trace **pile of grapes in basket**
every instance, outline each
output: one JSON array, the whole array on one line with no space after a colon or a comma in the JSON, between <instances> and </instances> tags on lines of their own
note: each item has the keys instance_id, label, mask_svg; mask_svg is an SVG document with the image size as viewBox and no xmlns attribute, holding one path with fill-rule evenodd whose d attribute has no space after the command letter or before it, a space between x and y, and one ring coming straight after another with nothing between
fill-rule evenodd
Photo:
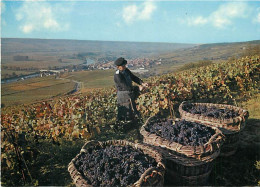
<instances>
[{"instance_id":1,"label":"pile of grapes in basket","mask_svg":"<svg viewBox=\"0 0 260 187\"><path fill-rule=\"evenodd\" d=\"M111 145L104 148L97 149L86 152L81 154L74 164L80 173L82 173L85 178L87 182L93 186L127 186L133 184L140 179L141 175L149 168L156 167L157 164L155 160L142 152L142 151L138 149L134 149L130 146L117 146Z\"/></svg>"},{"instance_id":2,"label":"pile of grapes in basket","mask_svg":"<svg viewBox=\"0 0 260 187\"><path fill-rule=\"evenodd\" d=\"M171 142L175 142L186 146L196 146L203 145L208 142L211 137L215 134L215 131L211 128L198 123L182 120L178 121L174 123L173 125L174 121L170 119L162 119L159 118L151 120L146 129L148 132L153 133Z\"/></svg>"},{"instance_id":3,"label":"pile of grapes in basket","mask_svg":"<svg viewBox=\"0 0 260 187\"><path fill-rule=\"evenodd\" d=\"M212 117L220 119L226 119L233 118L239 116L239 113L236 111L231 109L225 108L224 109L218 108L214 106L199 105L197 105L190 103L186 103L183 105L183 109L187 112L194 114L200 114L205 116Z\"/></svg>"}]
</instances>

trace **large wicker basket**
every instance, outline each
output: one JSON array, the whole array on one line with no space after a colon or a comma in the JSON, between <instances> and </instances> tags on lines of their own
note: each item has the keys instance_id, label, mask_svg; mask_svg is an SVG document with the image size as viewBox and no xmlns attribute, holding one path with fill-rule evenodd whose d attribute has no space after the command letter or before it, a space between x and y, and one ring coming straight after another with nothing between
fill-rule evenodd
<instances>
[{"instance_id":1,"label":"large wicker basket","mask_svg":"<svg viewBox=\"0 0 260 187\"><path fill-rule=\"evenodd\" d=\"M224 136L219 129L213 127L215 133L210 139L207 143L201 146L185 146L175 142L171 142L161 137L147 131L148 125L158 116L154 116L149 118L141 128L140 133L143 135L145 143L153 145L155 149L162 153L166 161L166 178L170 178L176 182L181 182L178 184L187 185L204 185L208 178L213 166L213 161L220 153L220 148L224 140Z\"/></svg>"},{"instance_id":2,"label":"large wicker basket","mask_svg":"<svg viewBox=\"0 0 260 187\"><path fill-rule=\"evenodd\" d=\"M248 111L241 108L230 105L223 104L203 103L191 103L195 105L200 105L210 107L215 107L221 109L225 109L225 108L233 110L237 112L238 112L239 116L233 118L225 119L219 119L198 114L193 114L188 112L184 110L184 106L189 103L185 101L184 100L179 107L179 111L182 118L184 119L196 121L210 126L219 128L224 134L232 134L240 131L245 127L245 123L249 115Z\"/></svg>"},{"instance_id":3,"label":"large wicker basket","mask_svg":"<svg viewBox=\"0 0 260 187\"><path fill-rule=\"evenodd\" d=\"M144 144L136 144L123 140L111 140L109 141L102 142L98 141L92 141L86 142L86 143L82 148L79 154L70 162L68 166L68 170L75 185L83 187L88 186L92 186L92 185L88 183L84 177L77 169L74 164L75 161L83 154L91 149L94 149L98 147L104 148L107 146L113 145L118 146L124 146L128 145L134 148L135 149L139 149L143 151L143 152L156 160L158 166L147 169L141 176L140 179L130 186L163 186L164 182L165 167L162 156L158 151L154 150L149 146Z\"/></svg>"},{"instance_id":4,"label":"large wicker basket","mask_svg":"<svg viewBox=\"0 0 260 187\"><path fill-rule=\"evenodd\" d=\"M202 123L208 126L215 127L219 128L223 133L226 136L225 141L221 150L221 156L229 156L235 153L238 147L239 143L239 139L240 131L244 128L246 124L246 120L247 120L249 116L249 112L248 111L241 108L230 105L221 104L203 103L193 103L191 104L197 105L201 105L209 107L214 107L218 108L223 109L227 108L235 111L238 112L239 116L233 118L227 119L219 119L198 114L192 114L184 110L184 106L189 103L188 102L183 101L179 107L179 111L182 119L196 121L194 122Z\"/></svg>"},{"instance_id":5,"label":"large wicker basket","mask_svg":"<svg viewBox=\"0 0 260 187\"><path fill-rule=\"evenodd\" d=\"M195 158L188 157L183 155L180 155L174 151L164 148L158 147L157 149L161 151L163 155L166 160L166 182L173 185L172 180L174 181L174 184L183 185L206 185L207 181L212 170L214 164L214 160L217 158L220 153L219 149L211 155L204 157L200 160Z\"/></svg>"}]
</instances>

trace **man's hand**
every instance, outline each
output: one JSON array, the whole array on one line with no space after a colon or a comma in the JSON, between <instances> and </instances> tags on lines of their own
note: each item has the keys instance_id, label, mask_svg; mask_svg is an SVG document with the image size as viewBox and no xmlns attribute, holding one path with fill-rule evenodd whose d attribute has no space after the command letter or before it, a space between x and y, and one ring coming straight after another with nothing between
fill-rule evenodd
<instances>
[{"instance_id":1,"label":"man's hand","mask_svg":"<svg viewBox=\"0 0 260 187\"><path fill-rule=\"evenodd\" d=\"M139 86L139 90L141 91L144 90L145 87L148 87L148 84L146 83L141 83L143 84Z\"/></svg>"},{"instance_id":2,"label":"man's hand","mask_svg":"<svg viewBox=\"0 0 260 187\"><path fill-rule=\"evenodd\" d=\"M142 83L143 88L144 87L148 87L148 83Z\"/></svg>"},{"instance_id":3,"label":"man's hand","mask_svg":"<svg viewBox=\"0 0 260 187\"><path fill-rule=\"evenodd\" d=\"M139 90L142 91L144 87L141 85L139 85Z\"/></svg>"}]
</instances>

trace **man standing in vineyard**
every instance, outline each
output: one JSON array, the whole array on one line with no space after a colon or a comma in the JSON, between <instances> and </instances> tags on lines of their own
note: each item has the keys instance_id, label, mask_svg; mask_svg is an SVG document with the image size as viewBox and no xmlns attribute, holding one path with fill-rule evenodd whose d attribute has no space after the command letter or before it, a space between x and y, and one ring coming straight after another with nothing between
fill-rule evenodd
<instances>
[{"instance_id":1,"label":"man standing in vineyard","mask_svg":"<svg viewBox=\"0 0 260 187\"><path fill-rule=\"evenodd\" d=\"M132 73L126 66L127 62L124 58L120 57L115 62L116 67L117 65L117 70L114 76L114 81L116 86L117 92L117 97L118 109L117 120L126 122L127 121L134 121L138 115L138 110L137 112L135 101L138 96L139 92L139 88L141 90L149 84L143 82L142 80L133 74ZM141 86L137 87L132 85L132 81L133 81Z\"/></svg>"}]
</instances>

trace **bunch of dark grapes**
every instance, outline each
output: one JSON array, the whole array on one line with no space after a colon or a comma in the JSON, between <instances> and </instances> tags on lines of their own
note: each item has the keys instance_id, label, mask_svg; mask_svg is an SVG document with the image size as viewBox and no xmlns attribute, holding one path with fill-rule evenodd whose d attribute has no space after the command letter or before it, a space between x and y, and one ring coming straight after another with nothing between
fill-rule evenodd
<instances>
[{"instance_id":1,"label":"bunch of dark grapes","mask_svg":"<svg viewBox=\"0 0 260 187\"><path fill-rule=\"evenodd\" d=\"M214 106L208 107L210 106L201 105L197 105L189 103L185 103L187 104L184 104L183 109L188 112L194 114L200 114L205 116L212 117L220 119L226 119L233 118L239 116L239 113L231 109L225 108L226 109L221 109Z\"/></svg>"},{"instance_id":2,"label":"bunch of dark grapes","mask_svg":"<svg viewBox=\"0 0 260 187\"><path fill-rule=\"evenodd\" d=\"M94 186L127 186L132 184L139 180L141 176L148 168L157 166L155 159L154 159L144 154L141 150L132 148L131 146L115 146L111 145L104 148L95 149L91 150L87 153L82 154L74 163L76 168L80 171L88 182L90 184Z\"/></svg>"},{"instance_id":3,"label":"bunch of dark grapes","mask_svg":"<svg viewBox=\"0 0 260 187\"><path fill-rule=\"evenodd\" d=\"M198 123L182 120L179 121L174 124L173 125L173 120L167 119L154 119L148 124L147 131L155 134L161 137L166 139L171 142L176 142L183 145L188 146L197 146L202 145L208 142L209 140L215 132L212 128L203 125Z\"/></svg>"}]
</instances>

